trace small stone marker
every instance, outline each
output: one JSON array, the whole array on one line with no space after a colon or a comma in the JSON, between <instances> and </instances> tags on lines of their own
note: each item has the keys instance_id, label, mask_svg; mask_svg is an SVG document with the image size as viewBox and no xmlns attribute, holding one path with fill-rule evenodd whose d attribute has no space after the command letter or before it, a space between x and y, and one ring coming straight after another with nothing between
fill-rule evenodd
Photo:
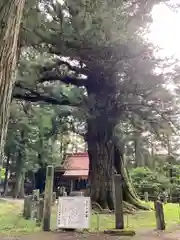
<instances>
[{"instance_id":1,"label":"small stone marker","mask_svg":"<svg viewBox=\"0 0 180 240\"><path fill-rule=\"evenodd\" d=\"M144 192L144 198L145 202L148 202L149 201L148 196L148 192Z\"/></svg>"},{"instance_id":2,"label":"small stone marker","mask_svg":"<svg viewBox=\"0 0 180 240\"><path fill-rule=\"evenodd\" d=\"M32 200L33 196L31 195L27 196L26 196L24 200L24 204L23 217L26 219L30 219L31 217L32 204Z\"/></svg>"},{"instance_id":3,"label":"small stone marker","mask_svg":"<svg viewBox=\"0 0 180 240\"><path fill-rule=\"evenodd\" d=\"M37 215L39 202L39 189L34 189L36 190L33 190L32 200L31 211L31 218L32 220L37 219Z\"/></svg>"},{"instance_id":4,"label":"small stone marker","mask_svg":"<svg viewBox=\"0 0 180 240\"><path fill-rule=\"evenodd\" d=\"M157 230L165 230L165 221L164 217L163 204L161 201L156 201L155 200L154 205L156 220L156 224Z\"/></svg>"},{"instance_id":5,"label":"small stone marker","mask_svg":"<svg viewBox=\"0 0 180 240\"><path fill-rule=\"evenodd\" d=\"M66 190L64 186L60 186L62 187L58 187L57 191L58 189L57 194L58 197L63 196L65 196Z\"/></svg>"},{"instance_id":6,"label":"small stone marker","mask_svg":"<svg viewBox=\"0 0 180 240\"><path fill-rule=\"evenodd\" d=\"M56 192L53 192L53 197L52 204L54 205L56 201Z\"/></svg>"},{"instance_id":7,"label":"small stone marker","mask_svg":"<svg viewBox=\"0 0 180 240\"><path fill-rule=\"evenodd\" d=\"M39 199L38 209L37 214L36 225L39 226L40 226L43 218L43 213L44 203L44 199Z\"/></svg>"},{"instance_id":8,"label":"small stone marker","mask_svg":"<svg viewBox=\"0 0 180 240\"><path fill-rule=\"evenodd\" d=\"M124 229L124 225L123 210L123 203L122 186L122 178L120 174L116 174L115 176L114 174L114 179L115 195L115 215L116 229Z\"/></svg>"},{"instance_id":9,"label":"small stone marker","mask_svg":"<svg viewBox=\"0 0 180 240\"><path fill-rule=\"evenodd\" d=\"M27 198L29 197L25 196L24 198L24 202L23 213L23 217L26 218L26 217L27 213L26 215L27 211Z\"/></svg>"}]
</instances>

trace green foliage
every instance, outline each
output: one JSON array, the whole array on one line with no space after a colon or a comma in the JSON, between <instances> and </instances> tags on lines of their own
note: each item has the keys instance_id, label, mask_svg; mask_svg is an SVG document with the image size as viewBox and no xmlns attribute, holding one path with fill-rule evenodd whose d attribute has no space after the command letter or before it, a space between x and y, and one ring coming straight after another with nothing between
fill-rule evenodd
<instances>
[{"instance_id":1,"label":"green foliage","mask_svg":"<svg viewBox=\"0 0 180 240\"><path fill-rule=\"evenodd\" d=\"M138 167L140 168L136 168L131 171L131 175L133 182L134 185L140 195L142 195L145 193L143 192L148 192L150 196L155 196L161 191L164 189L165 189L169 188L170 184L169 179L164 176L156 172L151 171L149 168L144 168Z\"/></svg>"},{"instance_id":2,"label":"green foliage","mask_svg":"<svg viewBox=\"0 0 180 240\"><path fill-rule=\"evenodd\" d=\"M4 180L5 176L5 168L1 168L0 171L0 180Z\"/></svg>"},{"instance_id":3,"label":"green foliage","mask_svg":"<svg viewBox=\"0 0 180 240\"><path fill-rule=\"evenodd\" d=\"M24 96L23 87L30 89L28 94L34 97L34 92L38 93L35 97L35 101L42 100L51 103L54 98L59 101L62 97L68 100L66 104L75 106L83 112L86 117L108 116L108 121L113 122L114 127L119 121L132 119L137 121L128 123L136 127L146 125L145 129L153 128L156 133L163 127L162 119L169 115L167 110L172 104L172 95L162 86L165 82L165 78L160 75L154 74L154 68L158 62L155 63L152 48L148 43L144 44L144 40L140 34L144 27L150 19L150 12L153 5L162 1L137 1L136 5L132 2L116 1L112 2L107 1L85 1L80 0L75 4L70 0L59 3L59 1L44 1L39 2L37 0L27 4L24 19L22 31L22 38L25 43L25 48L20 60L18 76L18 82L25 84L22 88L15 89L14 97L20 92ZM32 36L29 35L29 29L32 29ZM82 75L88 77L82 81ZM113 104L109 105L109 98ZM161 107L163 102L165 110ZM78 86L73 88L71 84ZM57 104L62 102L55 101ZM26 90L26 99L28 99ZM75 65L73 61L77 61Z\"/></svg>"},{"instance_id":4,"label":"green foliage","mask_svg":"<svg viewBox=\"0 0 180 240\"><path fill-rule=\"evenodd\" d=\"M51 107L47 105L41 104L20 103L15 101L13 101L11 108L11 113L9 126L8 131L6 146L5 150L7 158L11 158L10 159L12 163L10 169L12 171L16 169L19 159L21 162L21 167L25 172L30 171L36 172L39 168L49 163L50 164L61 165L68 149L68 145L74 141L71 138L71 133L77 129L72 125L72 121L76 122L74 118L66 116L67 112L67 109L55 106Z\"/></svg>"},{"instance_id":5,"label":"green foliage","mask_svg":"<svg viewBox=\"0 0 180 240\"><path fill-rule=\"evenodd\" d=\"M162 172L163 171L153 171L146 167L141 167L132 169L130 173L134 185L139 195L142 196L144 195L144 192L148 192L151 199L151 197L156 197L160 192L164 192L165 191L169 193L170 190L172 195L175 198L179 197L180 193L180 166L178 165L174 166L175 170L176 168L176 173L173 178L173 182L171 184L171 180L166 171Z\"/></svg>"}]
</instances>

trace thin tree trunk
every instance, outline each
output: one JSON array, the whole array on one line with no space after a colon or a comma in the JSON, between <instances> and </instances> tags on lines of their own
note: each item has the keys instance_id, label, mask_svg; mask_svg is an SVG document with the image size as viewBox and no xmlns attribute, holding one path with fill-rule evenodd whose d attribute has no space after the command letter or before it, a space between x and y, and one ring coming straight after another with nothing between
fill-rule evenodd
<instances>
[{"instance_id":1,"label":"thin tree trunk","mask_svg":"<svg viewBox=\"0 0 180 240\"><path fill-rule=\"evenodd\" d=\"M16 66L17 60L17 54L18 40L20 28L21 21L24 7L25 0L1 0L0 3L0 166L3 162L4 151L4 147L6 138L7 130L9 115L9 109L14 81L15 78L13 76Z\"/></svg>"},{"instance_id":2,"label":"thin tree trunk","mask_svg":"<svg viewBox=\"0 0 180 240\"><path fill-rule=\"evenodd\" d=\"M142 153L142 147L141 134L137 129L135 132L134 138L135 137L134 143L135 155L135 163L136 167L143 167L145 165L144 162L144 157Z\"/></svg>"},{"instance_id":3,"label":"thin tree trunk","mask_svg":"<svg viewBox=\"0 0 180 240\"><path fill-rule=\"evenodd\" d=\"M24 191L25 173L25 161L26 155L25 157L26 141L25 134L24 130L22 130L20 136L21 134L21 142L20 140L21 146L18 151L18 155L16 161L16 180L14 190L13 197L15 198L20 197L24 197Z\"/></svg>"},{"instance_id":4,"label":"thin tree trunk","mask_svg":"<svg viewBox=\"0 0 180 240\"><path fill-rule=\"evenodd\" d=\"M21 175L21 181L19 195L20 198L24 198L25 194L25 171L23 171Z\"/></svg>"},{"instance_id":5,"label":"thin tree trunk","mask_svg":"<svg viewBox=\"0 0 180 240\"><path fill-rule=\"evenodd\" d=\"M15 185L13 191L13 198L15 198L19 197L20 192L22 184L23 178L23 166L22 157L20 153L16 161L16 172Z\"/></svg>"},{"instance_id":6,"label":"thin tree trunk","mask_svg":"<svg viewBox=\"0 0 180 240\"><path fill-rule=\"evenodd\" d=\"M172 149L171 142L171 138L170 134L167 134L167 146L168 156L171 156L172 154Z\"/></svg>"},{"instance_id":7,"label":"thin tree trunk","mask_svg":"<svg viewBox=\"0 0 180 240\"><path fill-rule=\"evenodd\" d=\"M6 196L8 191L8 179L9 167L10 163L9 165L10 161L10 157L8 154L7 158L6 167L5 175L4 184L4 191L3 195Z\"/></svg>"}]
</instances>

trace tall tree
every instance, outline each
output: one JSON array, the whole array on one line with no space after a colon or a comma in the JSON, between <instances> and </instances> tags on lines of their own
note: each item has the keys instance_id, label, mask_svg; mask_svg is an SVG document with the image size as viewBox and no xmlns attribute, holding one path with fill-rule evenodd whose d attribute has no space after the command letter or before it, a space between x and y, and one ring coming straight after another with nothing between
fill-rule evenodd
<instances>
[{"instance_id":1,"label":"tall tree","mask_svg":"<svg viewBox=\"0 0 180 240\"><path fill-rule=\"evenodd\" d=\"M104 207L108 207L113 208L112 187L112 178L115 168L117 172L123 174L124 184L124 200L128 201L137 206L141 207L128 179L123 160L123 148L119 147L119 142L114 140L114 129L119 122L132 117L133 114L140 116L143 121L146 121L155 128L160 122L162 116L165 118L169 114L168 107L170 104L170 94L163 87L165 80L162 74L158 75L153 72L156 63L153 56L152 46L144 45L141 37L137 33L138 27L147 21L144 20L149 18L149 12L156 1L135 1L123 2L95 1L92 5L90 1L85 2L80 0L74 4L74 1L69 0L62 4L55 2L43 1L43 10L41 15L42 21L38 28L35 32L41 40L38 46L47 50L52 54L47 64L41 63L40 69L36 65L36 79L37 87L25 87L23 81L27 76L22 75L19 83L14 93L14 97L33 101L44 101L48 103L63 105L68 105L72 107L81 108L81 112L86 112L85 117L87 128L86 138L88 145L88 150L90 162L90 168L89 177L91 185L91 196L93 200L98 202ZM69 93L79 93L79 97L72 97L72 94L64 94L64 91L59 91L57 83L53 89L53 84L58 82L57 81L71 86ZM166 110L161 108L161 101L167 104ZM50 88L44 86L46 82L53 83ZM73 60L78 63L73 65Z\"/></svg>"},{"instance_id":2,"label":"tall tree","mask_svg":"<svg viewBox=\"0 0 180 240\"><path fill-rule=\"evenodd\" d=\"M14 83L15 77L13 74L15 74L15 70L17 61L18 47L18 41L20 29L20 26L24 8L25 0L2 0L0 3L0 164L2 164L3 158L4 146L6 138L7 129L9 114L9 108L11 99L13 83Z\"/></svg>"}]
</instances>

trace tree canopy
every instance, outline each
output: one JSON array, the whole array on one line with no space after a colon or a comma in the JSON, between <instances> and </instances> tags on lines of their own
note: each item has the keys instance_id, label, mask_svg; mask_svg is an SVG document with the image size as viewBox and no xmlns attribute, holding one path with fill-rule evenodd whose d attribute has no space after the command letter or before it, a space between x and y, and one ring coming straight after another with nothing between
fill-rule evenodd
<instances>
[{"instance_id":1,"label":"tree canopy","mask_svg":"<svg viewBox=\"0 0 180 240\"><path fill-rule=\"evenodd\" d=\"M65 135L68 128L67 123L69 123L71 130L83 136L87 143L90 163L89 179L92 199L105 207L113 208L112 191L112 177L115 172L122 174L124 181L124 200L128 201L136 206L141 207L130 183L125 168L124 157L127 147L127 135L132 131L135 145L136 158L142 158L138 153L142 152L141 144L144 132L150 133L161 141L166 136L172 134L178 126L177 118L178 114L177 96L175 91L169 91L166 86L171 80L178 84L177 75L172 70L175 60L156 57L154 53L156 48L145 39L145 34L151 21L151 10L154 5L163 1L154 1L150 0L140 1L85 1L79 0L75 2L70 0L64 1L48 1L47 0L26 2L25 10L19 37L19 45L21 53L18 66L15 86L13 92L13 98L19 101L23 103L23 110L19 116L22 120L24 113L28 124L23 122L23 133L20 133L18 124L14 139L20 135L24 144L30 146L29 154L34 154L38 152L37 160L44 154L48 156L47 147L49 140L54 141L61 130ZM55 156L50 149L51 161L55 161ZM36 148L41 149L43 153L39 153ZM28 141L23 134L28 134ZM22 150L22 143L19 139L20 143Z\"/></svg>"}]
</instances>

